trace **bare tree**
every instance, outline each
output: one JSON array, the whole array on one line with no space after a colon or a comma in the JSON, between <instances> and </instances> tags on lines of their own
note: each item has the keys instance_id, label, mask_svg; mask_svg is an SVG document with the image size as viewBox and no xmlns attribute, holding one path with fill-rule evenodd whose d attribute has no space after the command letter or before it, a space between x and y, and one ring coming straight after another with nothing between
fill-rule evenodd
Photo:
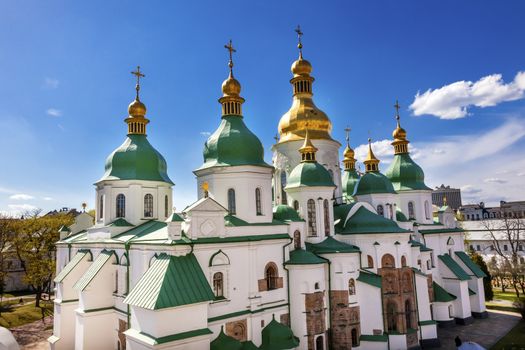
<instances>
[{"instance_id":1,"label":"bare tree","mask_svg":"<svg viewBox=\"0 0 525 350\"><path fill-rule=\"evenodd\" d=\"M486 229L488 237L491 239L495 252L499 257L505 268L508 272L511 284L515 291L517 297L519 298L520 292L518 288L522 272L522 265L519 258L519 252L522 248L525 231L525 220L518 218L503 217L502 219L494 220L483 220L481 225Z\"/></svg>"}]
</instances>

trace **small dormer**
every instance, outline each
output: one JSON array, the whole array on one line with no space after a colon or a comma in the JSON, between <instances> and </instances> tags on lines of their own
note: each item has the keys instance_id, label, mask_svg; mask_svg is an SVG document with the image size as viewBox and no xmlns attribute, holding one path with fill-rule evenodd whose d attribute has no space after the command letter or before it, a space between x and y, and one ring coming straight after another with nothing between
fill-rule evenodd
<instances>
[{"instance_id":1,"label":"small dormer","mask_svg":"<svg viewBox=\"0 0 525 350\"><path fill-rule=\"evenodd\" d=\"M229 211L213 199L209 197L204 197L192 204L183 211L186 220L183 222L182 229L190 239L195 239L207 237L223 237L225 234L225 222L224 217Z\"/></svg>"},{"instance_id":2,"label":"small dormer","mask_svg":"<svg viewBox=\"0 0 525 350\"><path fill-rule=\"evenodd\" d=\"M166 221L168 230L168 238L171 240L176 240L181 239L182 233L182 224L184 223L184 219L178 214L174 212L170 215Z\"/></svg>"}]
</instances>

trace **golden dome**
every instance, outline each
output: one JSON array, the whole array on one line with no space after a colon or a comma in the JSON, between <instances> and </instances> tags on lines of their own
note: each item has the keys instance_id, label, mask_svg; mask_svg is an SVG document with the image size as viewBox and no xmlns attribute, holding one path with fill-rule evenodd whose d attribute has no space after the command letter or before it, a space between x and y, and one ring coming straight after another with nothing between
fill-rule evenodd
<instances>
[{"instance_id":1,"label":"golden dome","mask_svg":"<svg viewBox=\"0 0 525 350\"><path fill-rule=\"evenodd\" d=\"M397 126L395 130L393 131L392 135L395 140L406 140L407 133L405 129L403 129L400 125L400 119L399 114L397 117L396 115L397 122Z\"/></svg>"},{"instance_id":2,"label":"golden dome","mask_svg":"<svg viewBox=\"0 0 525 350\"><path fill-rule=\"evenodd\" d=\"M130 103L128 107L128 112L130 116L135 117L144 117L146 114L146 107L140 100L136 99Z\"/></svg>"},{"instance_id":3,"label":"golden dome","mask_svg":"<svg viewBox=\"0 0 525 350\"><path fill-rule=\"evenodd\" d=\"M301 57L299 59L292 63L291 70L295 77L296 76L303 75L307 75L311 74L312 70L312 66L309 61L305 60Z\"/></svg>"},{"instance_id":4,"label":"golden dome","mask_svg":"<svg viewBox=\"0 0 525 350\"><path fill-rule=\"evenodd\" d=\"M347 145L344 151L343 156L344 154L344 159L353 159L355 155L355 154L354 150L349 147L349 145Z\"/></svg>"},{"instance_id":5,"label":"golden dome","mask_svg":"<svg viewBox=\"0 0 525 350\"><path fill-rule=\"evenodd\" d=\"M239 95L241 91L241 85L238 80L237 80L231 75L223 82L222 87L222 91L225 96L228 95Z\"/></svg>"}]
</instances>

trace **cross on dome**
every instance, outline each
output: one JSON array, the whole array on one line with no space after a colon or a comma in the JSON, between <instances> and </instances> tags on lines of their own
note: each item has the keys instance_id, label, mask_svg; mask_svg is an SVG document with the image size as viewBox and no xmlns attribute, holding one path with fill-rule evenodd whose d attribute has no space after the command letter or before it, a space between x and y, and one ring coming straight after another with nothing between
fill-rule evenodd
<instances>
[{"instance_id":1,"label":"cross on dome","mask_svg":"<svg viewBox=\"0 0 525 350\"><path fill-rule=\"evenodd\" d=\"M303 32L302 32L299 24L295 30L296 34L297 32L298 40L298 44L297 46L299 50L300 56L301 59L302 57L302 42L301 38L303 34Z\"/></svg>"},{"instance_id":2,"label":"cross on dome","mask_svg":"<svg viewBox=\"0 0 525 350\"><path fill-rule=\"evenodd\" d=\"M232 44L232 40L230 39L228 44L224 45L224 46L229 52L229 61L228 65L230 69L230 75L233 76L233 70L232 70L234 65L233 63L232 54L237 51L236 50L233 46Z\"/></svg>"},{"instance_id":3,"label":"cross on dome","mask_svg":"<svg viewBox=\"0 0 525 350\"><path fill-rule=\"evenodd\" d=\"M140 71L140 66L137 66L137 67L136 71L132 71L131 74L136 76L137 80L136 85L136 99L139 100L140 81L140 77L141 78L146 76Z\"/></svg>"}]
</instances>

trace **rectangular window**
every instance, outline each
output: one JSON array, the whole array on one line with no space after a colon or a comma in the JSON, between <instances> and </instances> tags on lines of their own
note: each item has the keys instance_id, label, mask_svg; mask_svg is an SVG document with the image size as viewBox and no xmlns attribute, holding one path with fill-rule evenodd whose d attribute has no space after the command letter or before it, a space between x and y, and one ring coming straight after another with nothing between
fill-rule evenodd
<instances>
[{"instance_id":1,"label":"rectangular window","mask_svg":"<svg viewBox=\"0 0 525 350\"><path fill-rule=\"evenodd\" d=\"M504 247L504 251L508 251L508 245L505 244Z\"/></svg>"}]
</instances>

